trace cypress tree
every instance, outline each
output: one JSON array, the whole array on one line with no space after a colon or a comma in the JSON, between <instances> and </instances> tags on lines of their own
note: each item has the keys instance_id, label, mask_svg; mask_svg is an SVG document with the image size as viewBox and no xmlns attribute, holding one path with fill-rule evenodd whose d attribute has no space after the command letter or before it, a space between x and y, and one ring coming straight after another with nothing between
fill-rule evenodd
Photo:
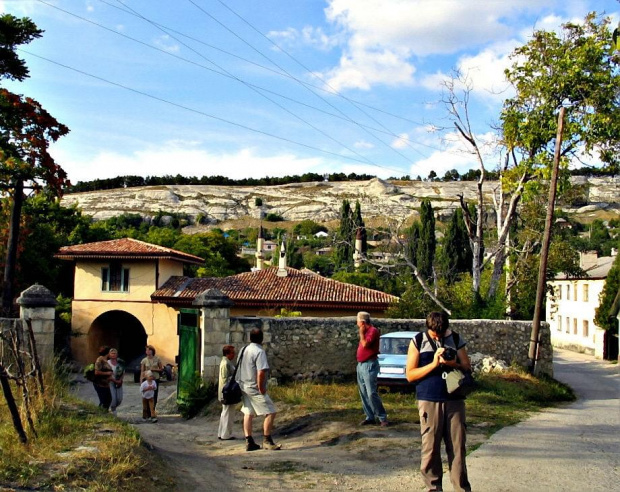
<instances>
[{"instance_id":1,"label":"cypress tree","mask_svg":"<svg viewBox=\"0 0 620 492\"><path fill-rule=\"evenodd\" d=\"M336 270L351 270L353 263L354 239L353 219L350 204L345 198L342 204L340 215L340 225L333 258Z\"/></svg>"},{"instance_id":2,"label":"cypress tree","mask_svg":"<svg viewBox=\"0 0 620 492\"><path fill-rule=\"evenodd\" d=\"M436 249L435 222L434 214L430 200L424 200L421 205L420 218L420 238L419 245L417 249L417 269L424 278L429 279L433 277L433 267Z\"/></svg>"}]
</instances>

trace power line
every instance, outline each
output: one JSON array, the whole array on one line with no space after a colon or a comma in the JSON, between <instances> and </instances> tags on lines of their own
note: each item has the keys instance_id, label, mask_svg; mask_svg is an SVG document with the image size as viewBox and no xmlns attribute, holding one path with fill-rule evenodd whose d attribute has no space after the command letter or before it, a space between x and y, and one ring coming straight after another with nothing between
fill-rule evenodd
<instances>
[{"instance_id":1,"label":"power line","mask_svg":"<svg viewBox=\"0 0 620 492\"><path fill-rule=\"evenodd\" d=\"M86 76L140 95L193 113L247 130L256 133L312 150L337 157L365 164L369 163L353 157L333 152L277 135L255 128L201 111L148 93L117 82L112 81L76 68L34 53L21 48L16 48L18 51L61 67ZM402 172L402 170L398 170L391 168L383 167L388 170Z\"/></svg>"},{"instance_id":2,"label":"power line","mask_svg":"<svg viewBox=\"0 0 620 492\"><path fill-rule=\"evenodd\" d=\"M211 44L162 24L154 23L157 25L186 38L215 50L253 65L283 77L290 78L302 84L317 90L330 94L334 94L334 90L328 90L323 87L314 85L301 79L297 78L293 75L276 70ZM422 126L426 123L413 120L402 115L398 115L352 98L346 98L351 102L368 108L386 115L412 124L418 126ZM101 2L113 8L137 17L139 16L130 11L119 6L111 3L107 0L98 0ZM55 8L59 8L40 0L36 0L40 2ZM388 132L391 136L397 136L392 132ZM282 48L278 47L280 50L284 51Z\"/></svg>"},{"instance_id":3,"label":"power line","mask_svg":"<svg viewBox=\"0 0 620 492\"><path fill-rule=\"evenodd\" d=\"M222 5L236 16L283 53L319 80L335 94L351 104L357 109L384 129L389 132L388 128L361 108L351 100L332 87L328 82L307 67L295 57L264 34L252 24L226 4L221 0L216 0ZM419 151L412 146L407 139L403 141L410 147L424 157L426 157ZM401 141L401 137L391 132L390 133ZM189 1L195 5L194 0L187 0Z\"/></svg>"},{"instance_id":4,"label":"power line","mask_svg":"<svg viewBox=\"0 0 620 492\"><path fill-rule=\"evenodd\" d=\"M410 159L402 153L379 138L360 125L338 108L329 102L328 100L316 93L306 85L301 83L298 79L294 77L286 70L269 57L259 50L214 16L201 7L193 0L187 0L194 6L229 32L257 53L300 84L305 89L338 112L350 122L360 128L373 138L403 158L410 163ZM264 37L264 35L241 17L237 15L234 11L225 5L223 5L227 8ZM398 138L395 134L394 136Z\"/></svg>"},{"instance_id":5,"label":"power line","mask_svg":"<svg viewBox=\"0 0 620 492\"><path fill-rule=\"evenodd\" d=\"M219 65L191 47L164 29L158 26L132 8L123 3L122 0L117 0L118 3L131 10L137 14L141 18L159 30L170 36L178 42L202 58L208 61L231 76L236 80L244 85L292 116L329 139L361 158L368 164L379 167L383 167L357 152L335 138L314 125L308 121L259 91L248 84L243 80L237 77Z\"/></svg>"},{"instance_id":6,"label":"power line","mask_svg":"<svg viewBox=\"0 0 620 492\"><path fill-rule=\"evenodd\" d=\"M128 35L105 26L99 23L64 9L48 3L43 0L37 0L40 2L73 17L98 27L102 29L153 50L187 63L212 72L225 78L236 79L232 75L222 72L171 52L150 44ZM279 93L258 85L246 82L250 86L297 104L324 114L328 116L348 121L348 119L317 107ZM280 75L289 76L282 73L233 54L224 50L219 50L224 53L255 65ZM213 46L181 33L165 26L161 26L169 30L187 38L217 49ZM393 136L392 132L388 132L366 125L358 124L377 132L382 132ZM139 16L116 6L113 7L137 17ZM99 0L106 4L105 0Z\"/></svg>"},{"instance_id":7,"label":"power line","mask_svg":"<svg viewBox=\"0 0 620 492\"><path fill-rule=\"evenodd\" d=\"M310 89L314 89L331 94L335 94L355 105L363 106L373 110L415 125L421 125L425 124L389 112L356 100L344 96L333 89L328 90L323 87L316 86L300 79L289 73L237 35L216 19L210 16L217 22L280 69L276 70L243 57L186 34L167 26L148 20L153 25L163 30L174 33L215 50L253 65L282 77L288 78L297 82L317 97L343 115L341 116L327 111L249 82L243 82L247 85L332 117L347 121L361 128L388 135L401 141L423 157L427 157L414 147L411 140L395 133L370 116L382 129L361 123L354 120ZM122 36L168 55L206 69L222 76L239 80L236 76L218 71L143 42L73 13L47 3L43 0L38 1L116 34ZM106 0L98 0L102 3L127 14L144 19L141 15L135 12L111 3ZM441 148L418 141L414 144L433 150L444 151ZM381 140L376 139L409 162L409 158ZM296 60L305 70L309 69ZM367 131L373 138L377 137ZM278 46L279 50L285 51ZM274 45L273 41L267 39ZM329 86L325 81L324 85Z\"/></svg>"}]
</instances>

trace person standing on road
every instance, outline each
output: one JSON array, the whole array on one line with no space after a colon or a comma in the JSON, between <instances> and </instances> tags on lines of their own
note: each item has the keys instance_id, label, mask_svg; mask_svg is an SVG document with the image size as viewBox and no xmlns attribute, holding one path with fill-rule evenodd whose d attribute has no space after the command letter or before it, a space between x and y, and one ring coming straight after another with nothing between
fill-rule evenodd
<instances>
[{"instance_id":1,"label":"person standing on road","mask_svg":"<svg viewBox=\"0 0 620 492\"><path fill-rule=\"evenodd\" d=\"M111 403L110 408L112 413L116 416L116 409L122 403L123 397L123 377L125 369L123 360L118 358L118 352L116 348L111 348L108 355L108 364L113 371L111 377L109 385L111 394Z\"/></svg>"},{"instance_id":2,"label":"person standing on road","mask_svg":"<svg viewBox=\"0 0 620 492\"><path fill-rule=\"evenodd\" d=\"M379 364L378 360L380 336L379 330L371 324L370 314L366 312L359 312L357 315L357 325L359 329L359 344L357 350L357 377L358 387L363 409L366 416L365 420L361 422L361 425L375 425L378 419L382 427L388 427L387 414L377 390L377 378L379 371Z\"/></svg>"},{"instance_id":3,"label":"person standing on road","mask_svg":"<svg viewBox=\"0 0 620 492\"><path fill-rule=\"evenodd\" d=\"M224 387L230 380L234 372L235 367L232 361L235 356L235 348L231 345L225 345L223 348L223 356L220 365L218 387L218 398L222 405L222 409L218 431L218 439L223 440L230 440L236 438L231 435L234 421L234 415L233 411L235 405L231 405L223 403L223 396L222 392Z\"/></svg>"},{"instance_id":4,"label":"person standing on road","mask_svg":"<svg viewBox=\"0 0 620 492\"><path fill-rule=\"evenodd\" d=\"M110 348L106 346L101 346L98 352L99 356L95 361L93 386L97 393L99 401L99 407L107 412L110 407L112 399L110 388L110 383L112 376L112 370L108 363L108 356Z\"/></svg>"},{"instance_id":5,"label":"person standing on road","mask_svg":"<svg viewBox=\"0 0 620 492\"><path fill-rule=\"evenodd\" d=\"M151 371L153 375L153 378L156 383L156 387L153 399L153 407L156 408L158 397L160 376L163 369L163 365L160 359L156 354L155 348L151 345L146 345L146 357L141 362L140 369L141 367L141 375L140 382L147 380L146 373L147 371Z\"/></svg>"},{"instance_id":6,"label":"person standing on road","mask_svg":"<svg viewBox=\"0 0 620 492\"><path fill-rule=\"evenodd\" d=\"M243 349L241 364L238 363L238 368L236 378L241 388L243 397L242 413L244 414L243 427L246 443L246 451L254 451L262 448L254 440L252 436L252 427L254 415L264 416L263 431L263 449L278 450L282 447L273 441L272 434L276 411L275 405L267 393L267 383L269 372L269 367L266 354L262 347L263 337L263 332L261 328L253 328L250 333L250 344Z\"/></svg>"},{"instance_id":7,"label":"person standing on road","mask_svg":"<svg viewBox=\"0 0 620 492\"><path fill-rule=\"evenodd\" d=\"M416 394L420 418L420 426L422 438L420 469L428 491L441 491L443 471L441 457L441 441L444 440L447 454L451 481L456 492L470 492L471 488L467 475L466 460L466 422L464 397L452 396L447 391L445 376L453 367L466 371L471 370L471 364L465 347L466 343L458 334L450 330L447 316L439 312L431 312L426 319L426 332L413 338L409 347L406 368L406 377L409 382L417 381Z\"/></svg>"}]
</instances>

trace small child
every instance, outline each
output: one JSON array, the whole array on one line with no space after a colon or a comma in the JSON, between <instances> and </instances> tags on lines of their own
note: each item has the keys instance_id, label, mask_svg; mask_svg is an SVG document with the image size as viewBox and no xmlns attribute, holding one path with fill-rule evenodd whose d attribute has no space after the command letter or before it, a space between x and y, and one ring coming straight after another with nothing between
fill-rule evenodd
<instances>
[{"instance_id":1,"label":"small child","mask_svg":"<svg viewBox=\"0 0 620 492\"><path fill-rule=\"evenodd\" d=\"M142 395L143 413L143 421L147 421L150 416L150 421L154 423L158 421L154 405L154 395L157 387L157 383L154 379L153 373L150 370L145 372L146 379L141 383L140 390Z\"/></svg>"}]
</instances>

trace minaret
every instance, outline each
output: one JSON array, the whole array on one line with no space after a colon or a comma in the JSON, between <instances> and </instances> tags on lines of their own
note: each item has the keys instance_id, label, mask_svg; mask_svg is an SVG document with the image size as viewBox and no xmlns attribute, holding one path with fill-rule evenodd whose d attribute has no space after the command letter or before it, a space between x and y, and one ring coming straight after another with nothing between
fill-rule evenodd
<instances>
[{"instance_id":1,"label":"minaret","mask_svg":"<svg viewBox=\"0 0 620 492\"><path fill-rule=\"evenodd\" d=\"M361 227L357 229L356 234L355 244L353 258L355 268L358 269L361 265L363 257L362 250L362 244L363 236L362 229Z\"/></svg>"},{"instance_id":2,"label":"minaret","mask_svg":"<svg viewBox=\"0 0 620 492\"><path fill-rule=\"evenodd\" d=\"M262 270L263 268L264 256L263 254L264 242L262 224L259 228L257 240L256 251L255 255L256 259L256 270Z\"/></svg>"},{"instance_id":3,"label":"minaret","mask_svg":"<svg viewBox=\"0 0 620 492\"><path fill-rule=\"evenodd\" d=\"M284 239L281 244L279 255L279 260L278 269L276 273L277 277L286 277L287 273L286 266L287 268L286 249Z\"/></svg>"}]
</instances>

